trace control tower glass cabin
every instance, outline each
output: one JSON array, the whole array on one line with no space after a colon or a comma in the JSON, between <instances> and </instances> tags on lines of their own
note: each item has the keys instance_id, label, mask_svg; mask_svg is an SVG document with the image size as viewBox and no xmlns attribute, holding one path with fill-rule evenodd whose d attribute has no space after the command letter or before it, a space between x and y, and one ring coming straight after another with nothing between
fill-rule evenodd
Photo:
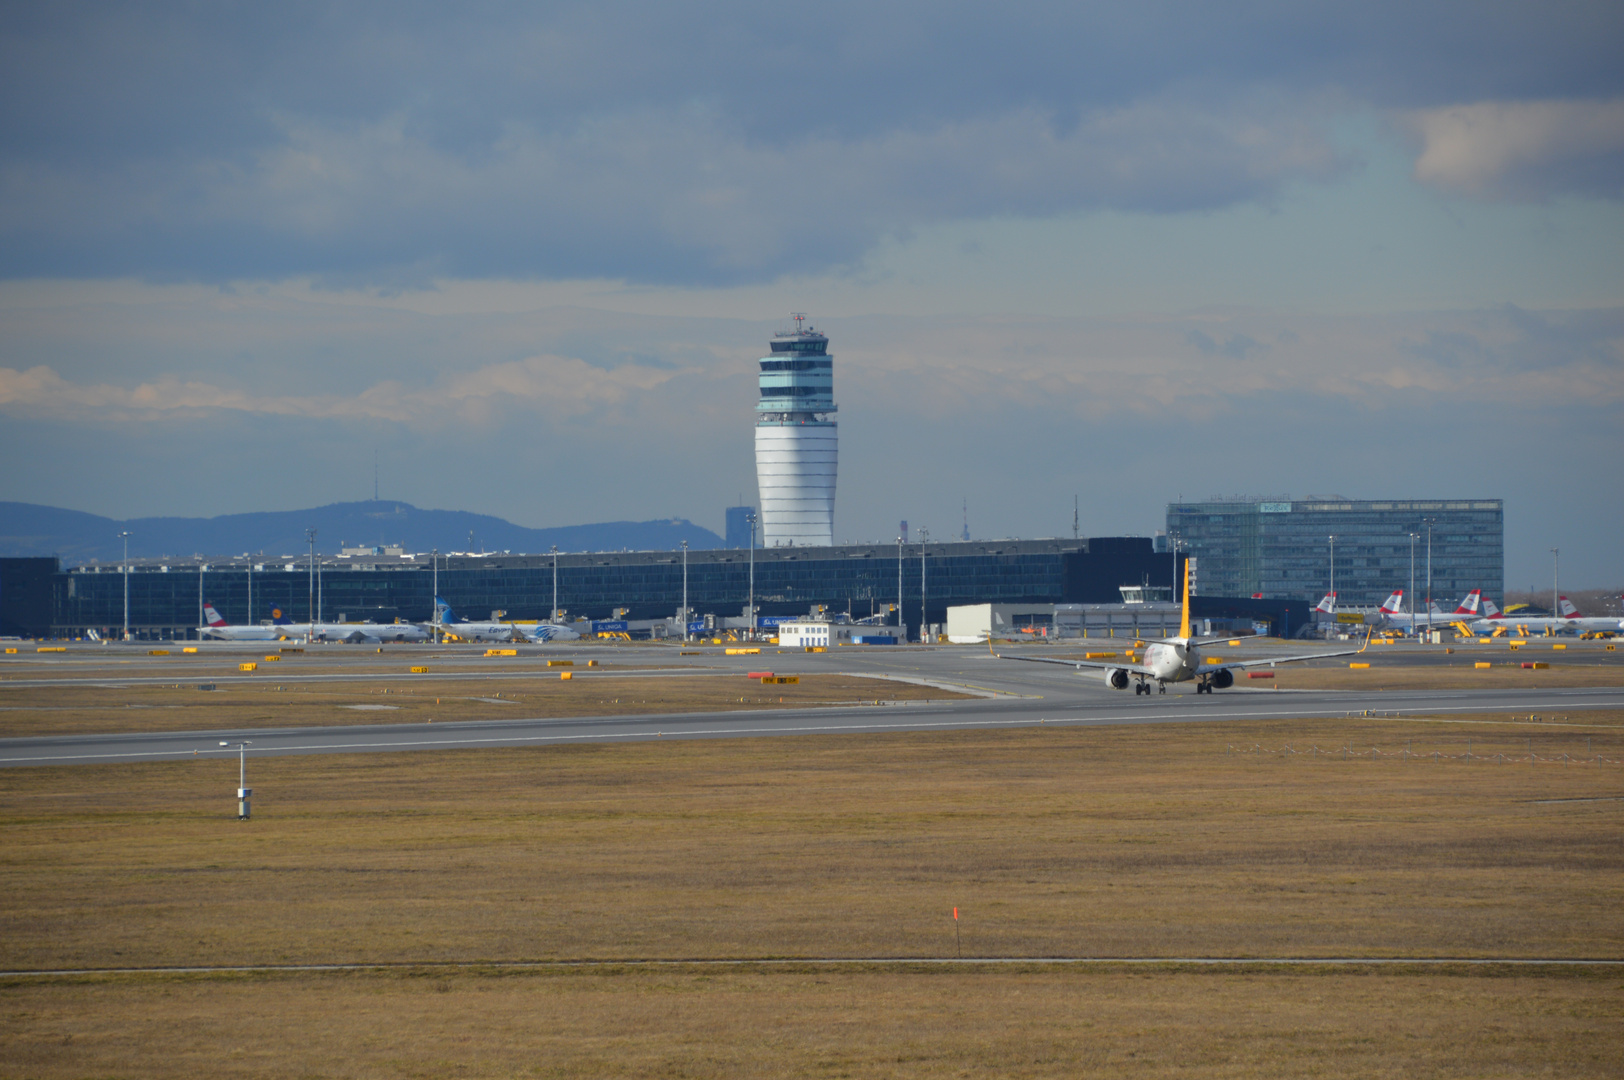
<instances>
[{"instance_id":1,"label":"control tower glass cabin","mask_svg":"<svg viewBox=\"0 0 1624 1080\"><path fill-rule=\"evenodd\" d=\"M832 397L833 361L827 350L828 338L809 326L802 328L803 315L795 315L796 329L775 335L771 342L771 355L760 359L760 395L757 407L756 456L764 546L829 546L833 544L833 514L837 469L837 424L830 418L837 408Z\"/></svg>"}]
</instances>

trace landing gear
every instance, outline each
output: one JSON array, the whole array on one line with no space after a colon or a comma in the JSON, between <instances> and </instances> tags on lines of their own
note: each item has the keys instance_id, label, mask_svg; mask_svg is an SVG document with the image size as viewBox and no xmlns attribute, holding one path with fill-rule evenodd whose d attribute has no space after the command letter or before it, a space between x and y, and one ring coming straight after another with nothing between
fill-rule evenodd
<instances>
[{"instance_id":1,"label":"landing gear","mask_svg":"<svg viewBox=\"0 0 1624 1080\"><path fill-rule=\"evenodd\" d=\"M1211 694L1213 691L1213 685L1208 681L1204 680L1197 683L1196 691L1198 694L1203 693Z\"/></svg>"}]
</instances>

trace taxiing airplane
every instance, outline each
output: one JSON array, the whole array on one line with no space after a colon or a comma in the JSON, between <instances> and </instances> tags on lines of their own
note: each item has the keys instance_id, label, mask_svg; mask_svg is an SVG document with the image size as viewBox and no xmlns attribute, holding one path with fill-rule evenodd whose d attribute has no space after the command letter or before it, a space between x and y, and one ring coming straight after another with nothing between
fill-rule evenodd
<instances>
[{"instance_id":1,"label":"taxiing airplane","mask_svg":"<svg viewBox=\"0 0 1624 1080\"><path fill-rule=\"evenodd\" d=\"M1152 681L1163 694L1168 683L1196 681L1196 693L1211 693L1216 689L1226 689L1233 685L1235 670L1361 654L1369 644L1369 630L1360 649L1209 664L1204 664L1200 652L1202 646L1229 636L1197 639L1191 633L1190 600L1190 567L1186 565L1183 592L1183 605L1179 636L1151 642L1145 646L1142 663L1132 663L1068 660L1058 658L993 655L1001 659L1069 665L1079 671L1099 670L1108 686L1124 690L1133 681L1136 695L1150 693Z\"/></svg>"}]
</instances>

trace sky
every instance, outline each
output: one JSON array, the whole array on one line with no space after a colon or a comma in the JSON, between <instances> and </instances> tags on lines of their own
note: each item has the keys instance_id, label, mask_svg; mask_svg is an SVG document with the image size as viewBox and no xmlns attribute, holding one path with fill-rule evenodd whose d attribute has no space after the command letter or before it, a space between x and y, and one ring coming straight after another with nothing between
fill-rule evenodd
<instances>
[{"instance_id":1,"label":"sky","mask_svg":"<svg viewBox=\"0 0 1624 1080\"><path fill-rule=\"evenodd\" d=\"M0 496L123 517L287 509L371 497L375 473L384 498L498 515L531 527L683 516L721 532L724 506L753 500L754 362L795 310L831 337L842 438L836 539L891 540L901 518L949 537L1069 536L1075 499L1084 535L1151 534L1175 500L1245 494L1506 499L1507 587L1548 586L1556 547L1566 585L1624 586L1624 425L1624 7L1605 3L684 4L65 4L9 6L0 18L0 419Z\"/></svg>"}]
</instances>

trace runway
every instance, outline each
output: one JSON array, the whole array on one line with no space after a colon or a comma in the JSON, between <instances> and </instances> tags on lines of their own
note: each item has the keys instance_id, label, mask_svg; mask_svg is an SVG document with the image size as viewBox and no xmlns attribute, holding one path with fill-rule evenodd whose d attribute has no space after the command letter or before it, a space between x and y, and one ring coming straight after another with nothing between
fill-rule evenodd
<instances>
[{"instance_id":1,"label":"runway","mask_svg":"<svg viewBox=\"0 0 1624 1080\"><path fill-rule=\"evenodd\" d=\"M1372 716L1440 717L1502 713L1507 720L1542 713L1541 729L1553 727L1547 716L1624 707L1624 687L1547 690L1311 691L1241 691L1204 696L1186 692L1136 699L1098 688L1082 695L1073 675L1069 696L1028 696L914 704L734 712L327 727L234 729L176 733L60 736L0 740L0 766L59 765L168 760L237 754L235 747L218 744L251 739L250 756L390 752L650 741L660 739L710 739L1030 727L1042 725L1116 725Z\"/></svg>"}]
</instances>

